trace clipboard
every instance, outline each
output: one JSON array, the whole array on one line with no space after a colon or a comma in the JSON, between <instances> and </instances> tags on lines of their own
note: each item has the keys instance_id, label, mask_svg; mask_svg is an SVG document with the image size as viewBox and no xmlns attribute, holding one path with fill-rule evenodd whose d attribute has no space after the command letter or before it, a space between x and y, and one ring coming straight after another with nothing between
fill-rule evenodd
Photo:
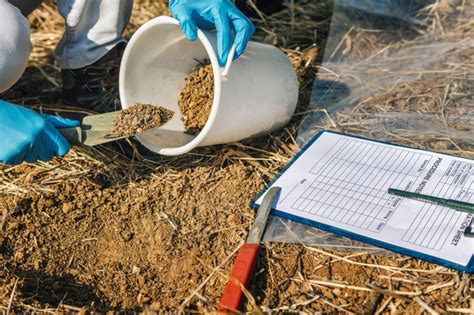
<instances>
[{"instance_id":1,"label":"clipboard","mask_svg":"<svg viewBox=\"0 0 474 315\"><path fill-rule=\"evenodd\" d=\"M472 215L444 207L395 196L388 194L388 188L396 188L474 203L474 161L439 153L397 145L361 137L322 130L310 141L251 203L251 207L257 207L268 189L274 186L282 187L281 199L272 210L275 215L302 223L333 233L416 258L468 273L474 273L474 239L465 237L464 232L472 219Z\"/></svg>"}]
</instances>

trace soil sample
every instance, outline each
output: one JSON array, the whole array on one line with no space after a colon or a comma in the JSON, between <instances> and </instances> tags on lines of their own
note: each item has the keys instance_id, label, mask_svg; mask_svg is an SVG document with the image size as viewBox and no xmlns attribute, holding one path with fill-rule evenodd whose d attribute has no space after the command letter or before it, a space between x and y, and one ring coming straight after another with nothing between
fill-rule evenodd
<instances>
[{"instance_id":1,"label":"soil sample","mask_svg":"<svg viewBox=\"0 0 474 315\"><path fill-rule=\"evenodd\" d=\"M175 112L162 107L149 104L142 104L138 103L130 107L119 112L114 121L114 128L110 136L113 137L126 137L162 126L170 120L173 116Z\"/></svg>"},{"instance_id":2,"label":"soil sample","mask_svg":"<svg viewBox=\"0 0 474 315\"><path fill-rule=\"evenodd\" d=\"M192 134L196 134L200 132L206 123L210 114L214 96L214 79L212 66L208 64L191 73L186 79L186 83L180 92L178 103L182 116L183 123L187 132Z\"/></svg>"}]
</instances>

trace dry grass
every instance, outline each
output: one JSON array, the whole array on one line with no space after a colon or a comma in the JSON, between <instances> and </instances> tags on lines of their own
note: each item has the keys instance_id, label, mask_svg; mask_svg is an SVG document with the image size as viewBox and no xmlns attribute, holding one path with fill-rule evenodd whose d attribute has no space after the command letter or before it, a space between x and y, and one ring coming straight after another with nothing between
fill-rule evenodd
<instances>
[{"instance_id":1,"label":"dry grass","mask_svg":"<svg viewBox=\"0 0 474 315\"><path fill-rule=\"evenodd\" d=\"M334 251L310 246L269 243L262 255L253 291L257 297L247 307L267 312L276 311L364 313L374 314L423 313L437 314L446 312L473 313L474 303L471 298L473 287L469 276L417 260L395 255L375 255L362 250L355 252ZM293 1L289 9L270 18L264 17L257 22L259 28L255 39L276 44L285 51L297 69L301 86L301 95L297 113L291 123L281 131L259 140L201 149L179 157L165 158L159 163L141 160L132 161L106 146L97 148L76 148L64 159L0 168L0 198L21 199L35 193L54 193L56 183L82 181L99 177L107 178L111 185L133 187L144 177L156 179L156 184L171 184L184 176L181 171L191 170L204 165L212 165L208 181L213 181L229 162L248 166L260 177L262 185L270 180L298 151L297 136L300 121L308 112L321 110L307 108L318 63L321 59L328 29L331 6L328 2ZM446 147L434 147L440 151L473 157L472 142L465 144L446 135L446 139L433 139L410 128L400 128L395 131L373 130L374 122L379 126L381 114L385 118L396 107L396 112L411 113L415 110L406 104L431 105L418 112L444 118L449 104L456 104L460 94L472 93L472 62L470 62L450 68L453 79L468 70L471 89L455 84L447 87L442 83L435 89L420 95L420 82L426 82L423 75L418 81L378 89L378 93L361 100L353 107L340 112L326 112L332 120L327 125L323 122L317 127L326 127L363 135L379 136L399 143L431 148L441 140ZM30 67L20 82L2 98L37 109L58 113L83 111L81 109L62 106L59 102L59 70L52 57L53 48L62 34L62 22L52 3L46 3L30 17L33 29L32 39L35 47L30 60ZM217 283L224 282L237 247L230 249L214 266L203 260L205 280L187 289L189 296L179 301L183 310L190 305L202 311L215 309L215 302L219 297L219 290L203 293L208 281L218 279ZM69 312L81 312L81 305L39 305L31 300L25 300L18 294L16 279L4 279L3 295L8 296L4 310L40 311L44 313ZM136 1L128 35L149 19L166 12L166 5L161 1ZM441 9L444 2L440 1L431 10L433 25L427 32L438 31L444 21ZM242 240L252 218L248 217L242 227L236 227L232 237ZM3 233L9 209L4 208L0 227ZM439 81L444 75L428 78ZM173 220L165 218L170 225L174 226ZM2 272L7 273L7 266L2 266ZM459 6L468 5L464 1ZM392 94L397 89L402 92Z\"/></svg>"},{"instance_id":2,"label":"dry grass","mask_svg":"<svg viewBox=\"0 0 474 315\"><path fill-rule=\"evenodd\" d=\"M304 123L307 128L305 138L309 137L321 128L332 128L340 131L373 137L402 144L457 154L472 158L474 147L473 128L474 106L472 100L474 81L474 46L473 35L474 23L472 6L460 1L437 1L419 12L419 19L425 26L408 29L392 29L382 33L369 28L347 27L341 41L334 45L318 75L319 80L326 80L325 84L318 86L319 94L312 99L313 108L306 110L301 114L309 114ZM346 95L344 89L351 92ZM329 88L323 86L329 84Z\"/></svg>"}]
</instances>

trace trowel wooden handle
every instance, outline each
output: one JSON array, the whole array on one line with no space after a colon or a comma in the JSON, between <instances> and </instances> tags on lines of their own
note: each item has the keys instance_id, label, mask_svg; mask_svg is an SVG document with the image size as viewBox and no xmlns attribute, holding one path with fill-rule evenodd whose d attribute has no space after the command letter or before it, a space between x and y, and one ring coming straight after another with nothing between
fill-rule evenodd
<instances>
[{"instance_id":1,"label":"trowel wooden handle","mask_svg":"<svg viewBox=\"0 0 474 315\"><path fill-rule=\"evenodd\" d=\"M239 312L243 302L245 299L245 295L241 288L241 287L248 288L252 276L256 265L260 247L260 244L246 243L239 249L236 260L232 269L231 274L225 288L224 293L220 301L218 308L218 312L227 313L232 313Z\"/></svg>"},{"instance_id":2,"label":"trowel wooden handle","mask_svg":"<svg viewBox=\"0 0 474 315\"><path fill-rule=\"evenodd\" d=\"M81 127L70 127L72 128L67 128L57 129L71 145L79 145L83 143L83 140L82 131Z\"/></svg>"}]
</instances>

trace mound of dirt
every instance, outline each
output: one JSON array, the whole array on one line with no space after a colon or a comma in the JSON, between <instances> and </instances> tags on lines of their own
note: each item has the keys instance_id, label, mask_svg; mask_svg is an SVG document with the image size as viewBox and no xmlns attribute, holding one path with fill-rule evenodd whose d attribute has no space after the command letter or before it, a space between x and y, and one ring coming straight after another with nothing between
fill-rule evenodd
<instances>
[{"instance_id":1,"label":"mound of dirt","mask_svg":"<svg viewBox=\"0 0 474 315\"><path fill-rule=\"evenodd\" d=\"M174 116L174 112L163 107L149 104L143 104L139 103L119 112L114 121L114 128L110 136L113 137L131 136L145 131L160 127L169 121Z\"/></svg>"},{"instance_id":2,"label":"mound of dirt","mask_svg":"<svg viewBox=\"0 0 474 315\"><path fill-rule=\"evenodd\" d=\"M89 306L94 302L94 309L102 311L112 308L132 310L147 303L155 310L175 310L190 297L194 288L204 282L214 267L222 263L238 246L252 220L253 212L248 206L252 194L262 188L262 183L253 168L239 163L230 163L225 167L216 171L213 165L199 166L179 171L165 170L126 185L118 185L108 182L111 178L93 178L89 176L62 181L50 187L52 192L31 193L27 198L9 198L0 193L0 209L9 209L0 236L0 265L6 268L0 279L0 304L6 303L17 278L21 279L15 291L20 300L26 299L38 307L55 306L59 304ZM200 293L216 297L204 304L216 305L225 283L225 277L213 277ZM223 273L227 273L230 266L226 265Z\"/></svg>"},{"instance_id":3,"label":"mound of dirt","mask_svg":"<svg viewBox=\"0 0 474 315\"><path fill-rule=\"evenodd\" d=\"M214 80L212 66L208 64L191 73L186 79L186 83L179 95L178 105L182 114L182 120L188 133L195 134L199 132L203 128L206 123L211 111L214 95Z\"/></svg>"}]
</instances>

